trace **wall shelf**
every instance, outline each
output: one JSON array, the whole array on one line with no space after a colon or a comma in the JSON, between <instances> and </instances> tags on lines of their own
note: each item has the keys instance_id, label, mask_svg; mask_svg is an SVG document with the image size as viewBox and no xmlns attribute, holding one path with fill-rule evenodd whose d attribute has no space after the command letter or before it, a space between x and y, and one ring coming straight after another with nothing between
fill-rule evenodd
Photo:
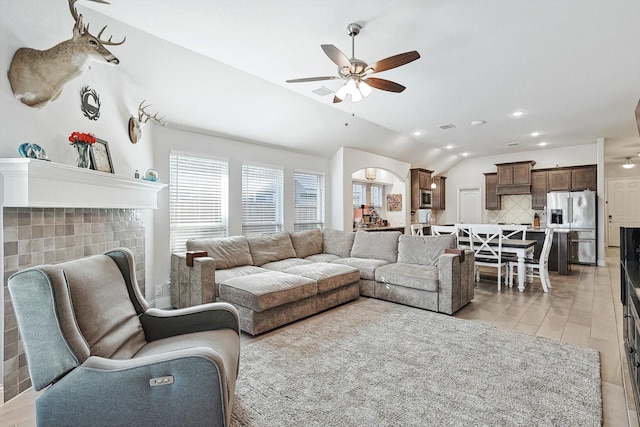
<instances>
[{"instance_id":1,"label":"wall shelf","mask_svg":"<svg viewBox=\"0 0 640 427\"><path fill-rule=\"evenodd\" d=\"M157 209L157 193L168 185L161 183L129 178L108 173L40 160L24 158L0 158L0 177L2 181L0 198L4 207L28 207L51 208L66 207L77 208Z\"/></svg>"}]
</instances>

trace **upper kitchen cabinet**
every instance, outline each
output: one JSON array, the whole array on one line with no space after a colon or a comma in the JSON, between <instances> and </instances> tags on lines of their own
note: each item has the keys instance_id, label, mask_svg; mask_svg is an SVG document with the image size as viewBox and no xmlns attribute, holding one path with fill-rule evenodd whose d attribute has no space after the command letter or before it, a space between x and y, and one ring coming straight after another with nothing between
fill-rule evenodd
<instances>
[{"instance_id":1,"label":"upper kitchen cabinet","mask_svg":"<svg viewBox=\"0 0 640 427\"><path fill-rule=\"evenodd\" d=\"M597 169L596 165L579 166L547 170L547 191L580 191L589 189L592 190L597 190Z\"/></svg>"},{"instance_id":2,"label":"upper kitchen cabinet","mask_svg":"<svg viewBox=\"0 0 640 427\"><path fill-rule=\"evenodd\" d=\"M571 169L559 169L557 170L549 170L547 173L547 191L570 191L571 187Z\"/></svg>"},{"instance_id":3,"label":"upper kitchen cabinet","mask_svg":"<svg viewBox=\"0 0 640 427\"><path fill-rule=\"evenodd\" d=\"M531 183L532 209L544 209L546 205L547 193L547 171L532 171L531 176Z\"/></svg>"},{"instance_id":4,"label":"upper kitchen cabinet","mask_svg":"<svg viewBox=\"0 0 640 427\"><path fill-rule=\"evenodd\" d=\"M485 209L490 210L501 210L501 201L500 197L497 193L497 188L498 178L497 173L484 173L485 177Z\"/></svg>"},{"instance_id":5,"label":"upper kitchen cabinet","mask_svg":"<svg viewBox=\"0 0 640 427\"><path fill-rule=\"evenodd\" d=\"M445 209L445 183L446 177L442 176L436 176L432 178L432 182L437 186L432 189L432 209L443 210Z\"/></svg>"},{"instance_id":6,"label":"upper kitchen cabinet","mask_svg":"<svg viewBox=\"0 0 640 427\"><path fill-rule=\"evenodd\" d=\"M510 163L496 164L497 170L497 194L527 194L531 192L531 173L532 169L535 164L535 161L525 161L521 162L514 162Z\"/></svg>"},{"instance_id":7,"label":"upper kitchen cabinet","mask_svg":"<svg viewBox=\"0 0 640 427\"><path fill-rule=\"evenodd\" d=\"M571 173L571 191L593 190L597 190L597 167L594 165L588 165L590 166L576 167L572 168Z\"/></svg>"},{"instance_id":8,"label":"upper kitchen cabinet","mask_svg":"<svg viewBox=\"0 0 640 427\"><path fill-rule=\"evenodd\" d=\"M419 168L414 168L416 169L411 169L411 210L415 211L420 208L420 190L431 190L431 181L432 183L431 175L433 171Z\"/></svg>"}]
</instances>

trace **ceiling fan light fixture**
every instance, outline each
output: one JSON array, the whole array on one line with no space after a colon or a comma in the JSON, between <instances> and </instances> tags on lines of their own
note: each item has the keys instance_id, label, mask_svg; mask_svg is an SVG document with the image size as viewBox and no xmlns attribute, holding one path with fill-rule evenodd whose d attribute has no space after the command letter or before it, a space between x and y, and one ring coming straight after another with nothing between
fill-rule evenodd
<instances>
[{"instance_id":1,"label":"ceiling fan light fixture","mask_svg":"<svg viewBox=\"0 0 640 427\"><path fill-rule=\"evenodd\" d=\"M363 99L362 92L361 94L360 90L356 89L351 95L352 102L359 102Z\"/></svg>"},{"instance_id":2,"label":"ceiling fan light fixture","mask_svg":"<svg viewBox=\"0 0 640 427\"><path fill-rule=\"evenodd\" d=\"M360 80L358 86L359 89L363 97L367 97L371 94L373 89L364 80Z\"/></svg>"},{"instance_id":3,"label":"ceiling fan light fixture","mask_svg":"<svg viewBox=\"0 0 640 427\"><path fill-rule=\"evenodd\" d=\"M342 86L336 91L335 96L341 100L344 100L346 97L348 93L347 94L347 89L346 84Z\"/></svg>"},{"instance_id":4,"label":"ceiling fan light fixture","mask_svg":"<svg viewBox=\"0 0 640 427\"><path fill-rule=\"evenodd\" d=\"M353 95L357 90L357 86L356 82L354 78L349 78L346 83L345 86L348 94L349 94Z\"/></svg>"},{"instance_id":5,"label":"ceiling fan light fixture","mask_svg":"<svg viewBox=\"0 0 640 427\"><path fill-rule=\"evenodd\" d=\"M634 167L635 167L635 163L632 161L630 157L626 157L626 160L622 163L622 167L626 169L630 169Z\"/></svg>"}]
</instances>

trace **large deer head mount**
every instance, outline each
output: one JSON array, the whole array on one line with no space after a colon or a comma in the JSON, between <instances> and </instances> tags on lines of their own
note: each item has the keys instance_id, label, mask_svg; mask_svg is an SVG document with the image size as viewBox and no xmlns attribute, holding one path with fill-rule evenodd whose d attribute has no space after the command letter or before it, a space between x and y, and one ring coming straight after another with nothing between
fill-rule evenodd
<instances>
[{"instance_id":1,"label":"large deer head mount","mask_svg":"<svg viewBox=\"0 0 640 427\"><path fill-rule=\"evenodd\" d=\"M138 116L137 118L132 115L129 120L129 135L130 139L133 144L137 143L142 137L142 130L146 123L151 119L155 121L162 126L166 127L167 123L163 121L164 117L158 118L158 114L157 112L152 116L144 110L149 107L151 104L144 106L145 100L143 100L140 104L138 108Z\"/></svg>"},{"instance_id":2,"label":"large deer head mount","mask_svg":"<svg viewBox=\"0 0 640 427\"><path fill-rule=\"evenodd\" d=\"M82 15L78 13L75 7L76 0L68 0L71 14L75 21L72 38L46 50L39 50L28 48L20 48L15 53L9 68L8 76L14 96L26 105L39 108L58 98L65 84L82 73L92 59L116 65L120 61L104 46L119 45L125 43L126 37L120 42L113 42L111 37L107 40L100 40L106 26L95 37L89 33L89 25L84 26ZM110 4L103 0L89 0L99 3Z\"/></svg>"}]
</instances>

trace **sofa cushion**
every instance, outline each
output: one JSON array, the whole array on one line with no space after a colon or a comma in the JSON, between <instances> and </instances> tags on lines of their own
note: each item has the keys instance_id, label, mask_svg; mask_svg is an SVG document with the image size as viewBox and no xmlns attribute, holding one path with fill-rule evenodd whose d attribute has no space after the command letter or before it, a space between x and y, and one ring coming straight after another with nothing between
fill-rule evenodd
<instances>
[{"instance_id":1,"label":"sofa cushion","mask_svg":"<svg viewBox=\"0 0 640 427\"><path fill-rule=\"evenodd\" d=\"M248 308L254 311L261 311L317 295L317 285L315 280L299 276L276 271L267 272L230 279L223 282L219 285L219 293L222 300Z\"/></svg>"},{"instance_id":2,"label":"sofa cushion","mask_svg":"<svg viewBox=\"0 0 640 427\"><path fill-rule=\"evenodd\" d=\"M389 264L389 262L384 260L376 259L369 259L361 258L350 257L346 258L342 258L332 262L334 263L346 265L354 267L360 270L360 278L366 280L375 280L375 270L381 266Z\"/></svg>"},{"instance_id":3,"label":"sofa cushion","mask_svg":"<svg viewBox=\"0 0 640 427\"><path fill-rule=\"evenodd\" d=\"M398 263L415 264L436 266L438 258L445 253L445 249L456 247L456 235L428 236L415 236L403 235L399 237L398 253Z\"/></svg>"},{"instance_id":4,"label":"sofa cushion","mask_svg":"<svg viewBox=\"0 0 640 427\"><path fill-rule=\"evenodd\" d=\"M411 264L396 263L385 265L375 270L375 280L378 282L402 286L405 287L434 292L437 292L439 287L439 273L437 267L417 264Z\"/></svg>"},{"instance_id":5,"label":"sofa cushion","mask_svg":"<svg viewBox=\"0 0 640 427\"><path fill-rule=\"evenodd\" d=\"M349 232L338 230L324 229L322 230L323 238L323 253L333 254L343 258L351 256L351 251L355 236L355 232Z\"/></svg>"},{"instance_id":6,"label":"sofa cushion","mask_svg":"<svg viewBox=\"0 0 640 427\"><path fill-rule=\"evenodd\" d=\"M323 293L346 285L351 283L358 282L360 278L360 273L358 269L350 266L331 263L318 262L308 265L292 267L282 271L289 274L294 274L316 280L318 289L318 293Z\"/></svg>"},{"instance_id":7,"label":"sofa cushion","mask_svg":"<svg viewBox=\"0 0 640 427\"><path fill-rule=\"evenodd\" d=\"M269 270L261 267L257 267L252 265L248 265L244 266L240 266L222 270L215 270L215 283L219 284L225 281L233 278L256 274L269 271Z\"/></svg>"},{"instance_id":8,"label":"sofa cushion","mask_svg":"<svg viewBox=\"0 0 640 427\"><path fill-rule=\"evenodd\" d=\"M326 253L319 253L321 254L311 255L305 258L307 260L314 262L325 262L330 263L341 258L340 256L334 254Z\"/></svg>"},{"instance_id":9,"label":"sofa cushion","mask_svg":"<svg viewBox=\"0 0 640 427\"><path fill-rule=\"evenodd\" d=\"M204 239L189 239L186 243L186 247L188 251L206 251L209 257L214 258L216 269L224 269L246 265L252 265L253 262L247 241L245 236L230 236L232 237Z\"/></svg>"},{"instance_id":10,"label":"sofa cushion","mask_svg":"<svg viewBox=\"0 0 640 427\"><path fill-rule=\"evenodd\" d=\"M282 260L289 258L296 258L297 256L290 237L288 231L284 231L272 234L256 236L248 236L247 240L254 265L261 266L269 262Z\"/></svg>"},{"instance_id":11,"label":"sofa cushion","mask_svg":"<svg viewBox=\"0 0 640 427\"><path fill-rule=\"evenodd\" d=\"M276 271L282 271L295 266L303 266L308 265L314 263L312 261L299 258L289 258L282 260L269 262L265 264L263 264L260 268Z\"/></svg>"},{"instance_id":12,"label":"sofa cushion","mask_svg":"<svg viewBox=\"0 0 640 427\"><path fill-rule=\"evenodd\" d=\"M398 252L398 238L402 234L398 231L372 232L359 230L355 233L355 237L350 256L353 257L385 260L392 263L397 262Z\"/></svg>"},{"instance_id":13,"label":"sofa cushion","mask_svg":"<svg viewBox=\"0 0 640 427\"><path fill-rule=\"evenodd\" d=\"M323 253L323 237L321 229L314 229L312 230L308 230L290 233L290 237L298 258L305 258L311 255Z\"/></svg>"}]
</instances>

